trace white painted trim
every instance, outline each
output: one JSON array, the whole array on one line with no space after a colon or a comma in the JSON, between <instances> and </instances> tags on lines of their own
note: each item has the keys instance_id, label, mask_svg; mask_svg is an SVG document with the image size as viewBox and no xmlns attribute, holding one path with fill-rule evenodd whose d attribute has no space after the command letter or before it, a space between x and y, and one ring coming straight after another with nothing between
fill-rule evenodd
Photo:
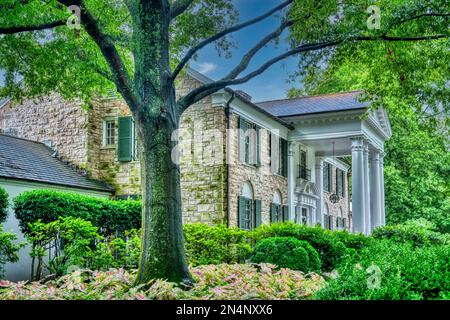
<instances>
[{"instance_id":1,"label":"white painted trim","mask_svg":"<svg viewBox=\"0 0 450 320\"><path fill-rule=\"evenodd\" d=\"M350 166L341 160L337 158L335 158L334 161L334 166L339 169L345 172L349 172L348 171L350 167ZM323 161L328 163L332 165L333 165L333 158L331 157L327 157L323 158Z\"/></svg>"},{"instance_id":2,"label":"white painted trim","mask_svg":"<svg viewBox=\"0 0 450 320\"><path fill-rule=\"evenodd\" d=\"M102 148L112 148L116 146L117 145L116 136L116 127L117 123L116 118L118 117L112 116L107 116L102 119ZM106 123L110 121L114 121L114 144L108 144L106 143L107 137L106 127Z\"/></svg>"}]
</instances>

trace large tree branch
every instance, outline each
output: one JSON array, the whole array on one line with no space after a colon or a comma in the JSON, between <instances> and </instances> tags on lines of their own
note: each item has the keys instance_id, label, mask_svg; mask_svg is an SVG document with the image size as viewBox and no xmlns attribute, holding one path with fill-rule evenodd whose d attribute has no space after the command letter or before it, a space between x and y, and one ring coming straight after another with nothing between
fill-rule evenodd
<instances>
[{"instance_id":1,"label":"large tree branch","mask_svg":"<svg viewBox=\"0 0 450 320\"><path fill-rule=\"evenodd\" d=\"M273 58L269 60L254 71L238 79L224 77L220 80L211 83L205 84L192 91L183 97L179 99L178 104L181 113L191 105L199 101L209 95L229 86L242 84L261 74L273 65L289 57L305 52L314 51L339 45L345 42L374 41L378 40L393 41L419 41L440 39L450 37L447 35L438 35L409 37L392 37L383 35L378 37L359 36L348 39L339 39L331 41L313 44L307 44L299 46Z\"/></svg>"},{"instance_id":2,"label":"large tree branch","mask_svg":"<svg viewBox=\"0 0 450 320\"><path fill-rule=\"evenodd\" d=\"M189 6L193 3L194 0L178 0L172 4L170 11L170 19L172 20L176 18L176 17L180 15L187 10Z\"/></svg>"},{"instance_id":3,"label":"large tree branch","mask_svg":"<svg viewBox=\"0 0 450 320\"><path fill-rule=\"evenodd\" d=\"M14 34L22 32L36 31L40 30L51 29L59 26L66 25L67 21L68 20L59 20L51 22L40 24L23 26L5 27L0 27L0 35L5 34Z\"/></svg>"},{"instance_id":4,"label":"large tree branch","mask_svg":"<svg viewBox=\"0 0 450 320\"><path fill-rule=\"evenodd\" d=\"M294 0L288 0L260 16L237 25L233 26L222 31L209 38L202 41L197 45L188 50L186 54L175 69L171 78L175 79L191 58L200 50L207 45L229 34L240 30L249 26L257 23L267 18L272 15L276 12L281 10L290 4Z\"/></svg>"},{"instance_id":5,"label":"large tree branch","mask_svg":"<svg viewBox=\"0 0 450 320\"><path fill-rule=\"evenodd\" d=\"M386 32L383 34L385 35L394 27L406 23L410 21L418 20L425 17L450 17L450 13L425 13L421 14L402 19L401 20L395 21L388 27Z\"/></svg>"},{"instance_id":6,"label":"large tree branch","mask_svg":"<svg viewBox=\"0 0 450 320\"><path fill-rule=\"evenodd\" d=\"M270 42L280 36L283 31L287 28L293 24L293 21L284 21L276 30L265 37L250 50L245 54L240 62L225 78L230 79L234 79L242 72L246 69L253 58L260 50Z\"/></svg>"},{"instance_id":7,"label":"large tree branch","mask_svg":"<svg viewBox=\"0 0 450 320\"><path fill-rule=\"evenodd\" d=\"M66 6L75 5L79 6L81 10L81 23L86 31L91 37L100 49L110 69L112 77L117 88L127 103L131 110L135 110L140 103L140 98L135 92L133 85L124 63L117 50L110 36L102 32L97 21L88 10L87 10L83 0L57 0L62 4Z\"/></svg>"}]
</instances>

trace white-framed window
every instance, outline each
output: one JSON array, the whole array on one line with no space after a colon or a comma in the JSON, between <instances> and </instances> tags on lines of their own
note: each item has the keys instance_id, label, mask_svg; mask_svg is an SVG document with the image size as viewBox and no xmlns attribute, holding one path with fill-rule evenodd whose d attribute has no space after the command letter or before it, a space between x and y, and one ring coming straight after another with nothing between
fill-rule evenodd
<instances>
[{"instance_id":1,"label":"white-framed window","mask_svg":"<svg viewBox=\"0 0 450 320\"><path fill-rule=\"evenodd\" d=\"M115 138L116 130L116 122L114 118L105 118L103 121L103 145L104 147L113 146L116 144L116 136Z\"/></svg>"}]
</instances>

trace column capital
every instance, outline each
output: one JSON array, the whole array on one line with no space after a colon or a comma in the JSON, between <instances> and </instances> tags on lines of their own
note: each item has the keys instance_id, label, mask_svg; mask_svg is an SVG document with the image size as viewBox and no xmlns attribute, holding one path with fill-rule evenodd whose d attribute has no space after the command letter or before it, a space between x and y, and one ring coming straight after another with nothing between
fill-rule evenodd
<instances>
[{"instance_id":1,"label":"column capital","mask_svg":"<svg viewBox=\"0 0 450 320\"><path fill-rule=\"evenodd\" d=\"M364 137L360 136L356 137L354 137L350 138L352 145L351 144L352 151L362 151L364 148Z\"/></svg>"}]
</instances>

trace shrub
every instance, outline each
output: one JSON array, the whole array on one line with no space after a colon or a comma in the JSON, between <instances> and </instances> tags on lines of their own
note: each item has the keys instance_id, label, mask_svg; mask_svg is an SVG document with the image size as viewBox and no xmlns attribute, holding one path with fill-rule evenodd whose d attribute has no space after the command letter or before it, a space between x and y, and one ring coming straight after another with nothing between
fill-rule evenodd
<instances>
[{"instance_id":1,"label":"shrub","mask_svg":"<svg viewBox=\"0 0 450 320\"><path fill-rule=\"evenodd\" d=\"M213 226L209 226L205 224L196 223L194 224L184 224L185 245L188 261L193 266L212 264L229 263L235 263L245 260L251 252L251 247L247 240L247 236L248 232L234 227L228 229L225 225Z\"/></svg>"},{"instance_id":2,"label":"shrub","mask_svg":"<svg viewBox=\"0 0 450 320\"><path fill-rule=\"evenodd\" d=\"M196 282L191 290L182 290L175 284L160 280L156 280L145 286L134 287L135 273L126 271L122 269L113 269L103 272L85 270L74 272L58 279L49 281L44 284L38 282L24 283L26 282L15 283L4 281L0 287L0 300L20 300L24 299L43 300L78 300L82 299L97 300L147 300L151 299L166 300L237 300L260 299L268 300L283 299L310 299L314 292L323 287L324 283L323 278L315 274L304 275L300 272L286 269L277 271L270 265L255 266L246 264L241 265L237 264L232 265L223 264L196 267L190 269Z\"/></svg>"},{"instance_id":3,"label":"shrub","mask_svg":"<svg viewBox=\"0 0 450 320\"><path fill-rule=\"evenodd\" d=\"M450 246L446 245L422 247L415 247L409 243L398 243L386 240L379 240L370 246L361 250L360 258L351 259L340 265L338 271L340 275L336 279L331 279L326 287L316 294L316 298L328 300L347 299L367 300L374 299L385 299L389 300L396 299L406 300L413 299L445 299L450 291Z\"/></svg>"},{"instance_id":4,"label":"shrub","mask_svg":"<svg viewBox=\"0 0 450 320\"><path fill-rule=\"evenodd\" d=\"M29 232L29 224L39 220L44 223L55 221L60 217L74 217L89 221L95 226L99 227L99 233L107 236L116 234L117 232L122 233L131 229L139 229L141 222L141 205L139 201L133 201L125 200L117 201L101 198L92 197L73 193L66 193L49 190L35 190L23 193L14 199L14 210L20 226L24 233Z\"/></svg>"},{"instance_id":5,"label":"shrub","mask_svg":"<svg viewBox=\"0 0 450 320\"><path fill-rule=\"evenodd\" d=\"M106 270L110 268L127 268L129 269L137 267L140 254L140 231L133 229L124 233L124 238L103 237L97 233L98 228L93 226L91 222L83 220L79 218L67 217L61 217L57 220L49 223L35 222L29 225L30 230L26 235L31 247L32 266L31 267L33 280L39 280L43 273L44 268L50 273L60 276L65 274L76 268L87 268L99 270ZM46 264L43 258L48 255L48 261Z\"/></svg>"},{"instance_id":6,"label":"shrub","mask_svg":"<svg viewBox=\"0 0 450 320\"><path fill-rule=\"evenodd\" d=\"M294 270L299 270L305 272L320 270L320 260L317 253L307 242L298 240L298 239L291 237L271 237L258 242L251 257L251 261L257 263L271 263L276 265L281 268L288 268Z\"/></svg>"},{"instance_id":7,"label":"shrub","mask_svg":"<svg viewBox=\"0 0 450 320\"><path fill-rule=\"evenodd\" d=\"M12 263L17 262L19 259L18 252L23 245L24 244L16 244L15 242L17 239L16 235L9 233L4 233L1 224L0 226L0 280L3 276L4 272L3 268L4 264L9 262Z\"/></svg>"},{"instance_id":8,"label":"shrub","mask_svg":"<svg viewBox=\"0 0 450 320\"><path fill-rule=\"evenodd\" d=\"M96 242L100 241L102 238L97 232L97 227L95 227L89 222L78 218L66 217L61 217L57 220L49 223L43 223L40 220L29 224L29 231L26 235L27 239L31 245L31 250L30 255L32 258L31 272L33 280L39 280L43 272L44 266L51 274L64 275L67 271L68 267L73 266L81 267L88 265L88 261L94 256ZM44 264L44 257L49 253L48 264ZM37 265L35 270L35 264L37 258Z\"/></svg>"},{"instance_id":9,"label":"shrub","mask_svg":"<svg viewBox=\"0 0 450 320\"><path fill-rule=\"evenodd\" d=\"M251 237L256 241L270 237L294 237L299 240L306 241L319 253L323 271L330 271L337 267L339 263L346 259L349 256L357 253L356 249L366 246L371 242L370 238L360 235L356 235L343 231L332 231L326 230L318 226L314 227L310 227L290 222L279 223L268 225L263 225L257 228L252 232Z\"/></svg>"},{"instance_id":10,"label":"shrub","mask_svg":"<svg viewBox=\"0 0 450 320\"><path fill-rule=\"evenodd\" d=\"M3 187L0 186L0 224L4 222L6 220L8 212L7 213L7 208L9 204L8 199L8 195L6 191Z\"/></svg>"},{"instance_id":11,"label":"shrub","mask_svg":"<svg viewBox=\"0 0 450 320\"><path fill-rule=\"evenodd\" d=\"M376 228L373 233L373 237L377 239L390 239L397 242L410 243L416 246L450 244L450 236L447 234L442 234L436 231L436 225L424 219L417 219L415 220L410 220L402 224L395 225Z\"/></svg>"}]
</instances>

